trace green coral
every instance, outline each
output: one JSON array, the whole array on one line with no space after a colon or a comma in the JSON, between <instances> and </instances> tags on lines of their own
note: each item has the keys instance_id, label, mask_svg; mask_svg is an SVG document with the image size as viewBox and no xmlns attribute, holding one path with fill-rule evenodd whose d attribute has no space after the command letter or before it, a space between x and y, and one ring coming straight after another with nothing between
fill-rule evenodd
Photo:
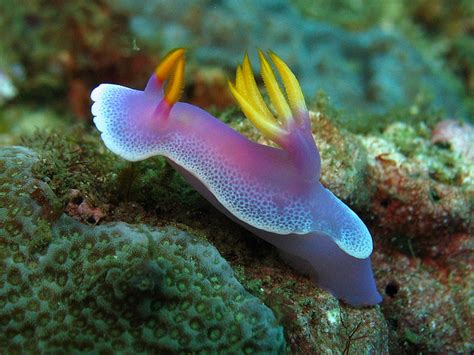
<instances>
[{"instance_id":1,"label":"green coral","mask_svg":"<svg viewBox=\"0 0 474 355\"><path fill-rule=\"evenodd\" d=\"M474 167L470 164L466 164L465 159L456 152L444 145L434 144L431 141L431 130L426 124L422 123L408 125L404 123L397 122L388 126L383 132L382 137L395 145L400 153L407 158L415 162L426 166L428 176L437 181L449 185L459 185L468 187L469 183L474 177Z\"/></svg>"},{"instance_id":2,"label":"green coral","mask_svg":"<svg viewBox=\"0 0 474 355\"><path fill-rule=\"evenodd\" d=\"M107 224L94 227L86 226L65 215L59 215L50 207L55 205L54 196L47 185L32 176L32 167L38 160L37 155L27 148L13 147L0 150L0 192L4 203L0 208L0 249L1 261L0 286L0 351L9 353L30 352L119 352L128 353L173 352L237 352L278 353L284 350L283 328L277 324L272 312L257 299L250 295L236 280L231 269L214 247L191 235L172 227L152 228L145 225L132 226L124 223Z\"/></svg>"}]
</instances>

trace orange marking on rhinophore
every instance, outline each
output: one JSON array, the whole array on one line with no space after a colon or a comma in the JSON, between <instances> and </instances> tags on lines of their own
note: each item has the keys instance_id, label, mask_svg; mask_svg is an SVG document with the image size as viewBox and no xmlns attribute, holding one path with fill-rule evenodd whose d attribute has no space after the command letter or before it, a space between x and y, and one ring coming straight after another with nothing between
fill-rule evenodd
<instances>
[{"instance_id":1,"label":"orange marking on rhinophore","mask_svg":"<svg viewBox=\"0 0 474 355\"><path fill-rule=\"evenodd\" d=\"M155 74L158 80L163 81L169 76L171 72L174 68L179 60L184 56L185 50L184 48L176 48L168 53L159 64L155 70Z\"/></svg>"},{"instance_id":2,"label":"orange marking on rhinophore","mask_svg":"<svg viewBox=\"0 0 474 355\"><path fill-rule=\"evenodd\" d=\"M170 79L166 88L165 95L164 94L165 99L170 106L174 105L179 99L181 95L184 84L184 76L185 62L184 57L180 57L174 69L174 72Z\"/></svg>"}]
</instances>

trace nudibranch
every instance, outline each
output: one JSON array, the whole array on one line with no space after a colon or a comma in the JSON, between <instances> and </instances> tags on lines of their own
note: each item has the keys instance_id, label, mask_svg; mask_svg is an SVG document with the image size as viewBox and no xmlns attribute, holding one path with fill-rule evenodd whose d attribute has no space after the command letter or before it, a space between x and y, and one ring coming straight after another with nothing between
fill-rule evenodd
<instances>
[{"instance_id":1,"label":"nudibranch","mask_svg":"<svg viewBox=\"0 0 474 355\"><path fill-rule=\"evenodd\" d=\"M93 120L106 146L114 153L129 161L139 161L155 155L163 155L180 174L220 211L277 248L286 262L299 271L310 276L317 284L353 306L374 305L382 299L376 288L370 262L373 247L370 233L359 217L347 206L320 183L320 156L311 132L309 115L299 83L289 68L276 54L259 52L263 80L272 106L267 106L257 86L248 56L237 68L235 84L229 84L232 93L245 114L262 134L276 144L278 148L259 144L248 139L198 107L178 101L183 87L185 66L184 49L179 48L170 52L156 68L143 91L112 84L101 84L91 92ZM284 91L280 87L276 74L280 76Z\"/></svg>"}]
</instances>

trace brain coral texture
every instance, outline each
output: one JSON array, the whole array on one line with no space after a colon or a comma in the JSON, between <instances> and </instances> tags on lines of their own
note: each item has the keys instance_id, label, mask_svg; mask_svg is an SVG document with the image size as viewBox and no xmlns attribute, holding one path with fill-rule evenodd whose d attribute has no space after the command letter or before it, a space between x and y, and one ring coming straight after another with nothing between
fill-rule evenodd
<instances>
[{"instance_id":1,"label":"brain coral texture","mask_svg":"<svg viewBox=\"0 0 474 355\"><path fill-rule=\"evenodd\" d=\"M0 150L0 271L0 352L15 353L29 351L54 353L79 351L99 353L176 352L238 352L277 353L284 351L283 328L277 324L272 311L247 292L234 278L232 270L215 248L191 235L171 227L161 229L118 223L92 227L84 225L57 211L57 199L47 185L32 176L31 167L38 159L35 153L24 148L14 147Z\"/></svg>"}]
</instances>

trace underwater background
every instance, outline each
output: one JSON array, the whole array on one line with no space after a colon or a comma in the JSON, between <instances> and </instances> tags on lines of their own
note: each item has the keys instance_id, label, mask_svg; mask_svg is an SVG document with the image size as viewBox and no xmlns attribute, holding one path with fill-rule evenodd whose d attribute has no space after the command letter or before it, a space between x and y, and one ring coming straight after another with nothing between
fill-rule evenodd
<instances>
[{"instance_id":1,"label":"underwater background","mask_svg":"<svg viewBox=\"0 0 474 355\"><path fill-rule=\"evenodd\" d=\"M299 0L143 1L121 0L84 1L1 0L0 11L0 353L198 353L358 353L473 352L473 302L474 109L474 8L472 1L422 0ZM353 308L341 302L284 263L274 248L217 212L159 156L132 164L107 151L92 123L90 91L104 81L141 89L164 54L174 47L188 48L184 101L198 105L242 133L263 144L271 144L240 113L226 85L246 50L257 64L257 49L272 50L287 62L300 81L310 110L314 136L322 157L322 182L363 218L374 238L373 270L383 302L375 307Z\"/></svg>"}]
</instances>

